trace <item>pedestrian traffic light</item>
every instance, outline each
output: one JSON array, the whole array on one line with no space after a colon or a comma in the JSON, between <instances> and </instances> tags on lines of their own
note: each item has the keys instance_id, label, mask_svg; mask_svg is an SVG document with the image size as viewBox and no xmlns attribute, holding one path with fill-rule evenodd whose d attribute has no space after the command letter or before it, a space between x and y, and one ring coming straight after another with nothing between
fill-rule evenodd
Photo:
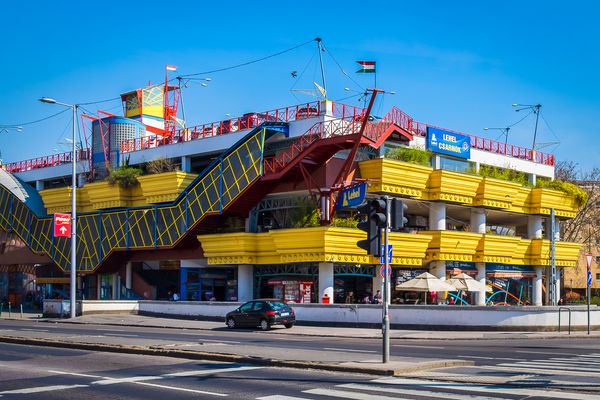
<instances>
[{"instance_id":1,"label":"pedestrian traffic light","mask_svg":"<svg viewBox=\"0 0 600 400\"><path fill-rule=\"evenodd\" d=\"M403 228L408 222L407 218L404 215L405 211L407 208L406 204L401 200L397 198L393 198L391 202L391 228L396 230Z\"/></svg>"},{"instance_id":2,"label":"pedestrian traffic light","mask_svg":"<svg viewBox=\"0 0 600 400\"><path fill-rule=\"evenodd\" d=\"M358 241L357 246L367 251L367 253L376 256L380 256L381 248L380 241L380 230L377 224L375 214L377 214L377 209L375 204L373 204L373 200L368 200L356 207L360 215L366 216L366 220L357 224L357 228L366 232L367 234L367 239Z\"/></svg>"}]
</instances>

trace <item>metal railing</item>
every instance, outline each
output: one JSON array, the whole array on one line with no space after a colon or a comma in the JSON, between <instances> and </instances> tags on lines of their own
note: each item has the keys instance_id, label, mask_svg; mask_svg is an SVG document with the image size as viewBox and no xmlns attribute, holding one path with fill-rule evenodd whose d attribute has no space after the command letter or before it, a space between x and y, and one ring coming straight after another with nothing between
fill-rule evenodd
<instances>
[{"instance_id":1,"label":"metal railing","mask_svg":"<svg viewBox=\"0 0 600 400\"><path fill-rule=\"evenodd\" d=\"M470 142L471 148L474 148L495 153L531 161L547 165L554 166L554 155L519 146L517 146L465 133L451 130L420 122L414 122L414 133L420 136L426 137L428 126L449 131L470 137Z\"/></svg>"},{"instance_id":2,"label":"metal railing","mask_svg":"<svg viewBox=\"0 0 600 400\"><path fill-rule=\"evenodd\" d=\"M65 152L63 153L40 157L22 161L10 163L1 166L3 169L10 173L21 172L39 168L42 168L60 165L62 164L71 163L72 157L72 152ZM76 152L77 161L82 161L84 160L89 161L90 157L90 149L83 149Z\"/></svg>"},{"instance_id":3,"label":"metal railing","mask_svg":"<svg viewBox=\"0 0 600 400\"><path fill-rule=\"evenodd\" d=\"M562 331L561 330L561 311L563 310L567 310L568 312L569 319L568 332L569 336L571 333L571 309L567 307L559 307L558 312L558 332Z\"/></svg>"},{"instance_id":4,"label":"metal railing","mask_svg":"<svg viewBox=\"0 0 600 400\"><path fill-rule=\"evenodd\" d=\"M121 143L121 152L124 153L135 151L176 143L186 142L194 140L226 134L256 127L265 122L286 122L319 116L323 113L320 102L316 101L278 109L269 111L254 113L249 113L239 117L205 124L177 130L172 136L166 137L151 136L140 138L126 140Z\"/></svg>"}]
</instances>

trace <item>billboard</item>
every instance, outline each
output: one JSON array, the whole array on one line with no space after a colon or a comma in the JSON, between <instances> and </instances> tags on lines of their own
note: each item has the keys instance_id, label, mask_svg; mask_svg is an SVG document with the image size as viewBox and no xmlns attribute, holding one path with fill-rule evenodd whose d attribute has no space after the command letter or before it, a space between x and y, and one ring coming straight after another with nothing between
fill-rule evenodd
<instances>
[{"instance_id":1,"label":"billboard","mask_svg":"<svg viewBox=\"0 0 600 400\"><path fill-rule=\"evenodd\" d=\"M427 145L428 149L434 152L453 156L467 159L470 158L470 137L465 135L432 127L427 127Z\"/></svg>"}]
</instances>

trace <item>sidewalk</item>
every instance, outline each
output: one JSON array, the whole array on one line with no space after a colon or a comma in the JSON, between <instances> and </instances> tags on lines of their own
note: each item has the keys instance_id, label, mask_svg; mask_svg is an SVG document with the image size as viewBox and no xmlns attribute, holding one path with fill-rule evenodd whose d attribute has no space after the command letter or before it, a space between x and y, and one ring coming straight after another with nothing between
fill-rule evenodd
<instances>
[{"instance_id":1,"label":"sidewalk","mask_svg":"<svg viewBox=\"0 0 600 400\"><path fill-rule=\"evenodd\" d=\"M233 344L238 342L222 339L220 333L225 329L225 324L220 322L152 317L130 314L102 314L82 316L73 319L43 318L37 313L25 313L22 320L19 313L9 318L5 313L0 320L0 342L100 351L186 358L191 359L246 363L271 366L350 372L391 376L411 372L454 366L473 366L473 361L458 359L441 359L406 357L393 357L388 364L381 363L380 355L310 350L291 351L287 348ZM600 338L600 332L593 332L588 337L587 332L574 332L569 336L567 332L495 332L391 330L392 347L396 341L408 339L431 340L517 339L566 338ZM43 328L44 323L115 326L129 326L149 328L166 328L190 331L188 339L178 339L176 343L164 338L143 338L117 334L103 335L94 334L76 335L54 332ZM381 339L380 329L304 326L300 325L289 329L276 327L265 334L272 335L284 335L297 338L304 337L370 338ZM15 330L1 324L3 320L38 322L36 326L43 329ZM216 341L194 338L193 331L214 331Z\"/></svg>"}]
</instances>

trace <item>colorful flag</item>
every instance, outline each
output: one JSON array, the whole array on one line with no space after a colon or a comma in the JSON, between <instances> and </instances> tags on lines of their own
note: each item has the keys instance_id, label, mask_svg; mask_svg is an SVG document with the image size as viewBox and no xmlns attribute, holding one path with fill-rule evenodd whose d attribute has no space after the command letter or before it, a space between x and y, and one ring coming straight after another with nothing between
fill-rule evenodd
<instances>
[{"instance_id":1,"label":"colorful flag","mask_svg":"<svg viewBox=\"0 0 600 400\"><path fill-rule=\"evenodd\" d=\"M375 65L375 61L355 61L362 66L362 69L356 71L356 73L375 73L376 71Z\"/></svg>"},{"instance_id":2,"label":"colorful flag","mask_svg":"<svg viewBox=\"0 0 600 400\"><path fill-rule=\"evenodd\" d=\"M166 70L169 71L176 71L177 69L177 67L175 66L166 65Z\"/></svg>"}]
</instances>

